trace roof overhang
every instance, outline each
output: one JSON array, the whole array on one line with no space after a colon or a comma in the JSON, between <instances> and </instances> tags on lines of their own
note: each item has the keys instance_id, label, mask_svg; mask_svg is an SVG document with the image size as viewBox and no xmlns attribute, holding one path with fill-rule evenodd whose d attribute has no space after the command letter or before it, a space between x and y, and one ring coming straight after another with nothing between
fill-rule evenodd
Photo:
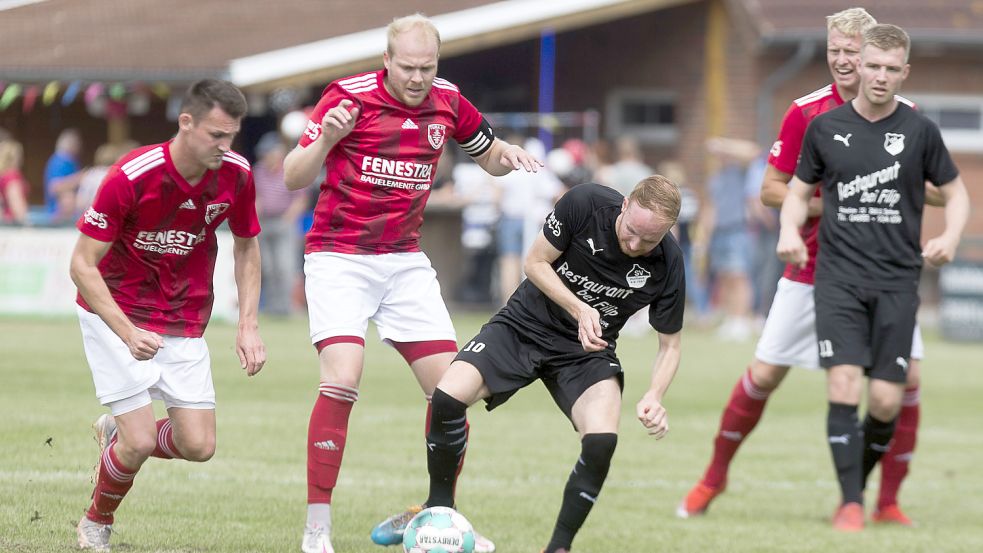
<instances>
[{"instance_id":1,"label":"roof overhang","mask_svg":"<svg viewBox=\"0 0 983 553\"><path fill-rule=\"evenodd\" d=\"M441 55L445 57L463 54L537 37L545 30L558 32L580 28L673 6L689 3L695 0L505 0L473 8L436 16L431 19L441 33ZM239 86L254 91L267 91L278 87L322 84L341 76L378 67L386 42L386 27L377 28L232 60L229 65L229 79Z\"/></svg>"}]
</instances>

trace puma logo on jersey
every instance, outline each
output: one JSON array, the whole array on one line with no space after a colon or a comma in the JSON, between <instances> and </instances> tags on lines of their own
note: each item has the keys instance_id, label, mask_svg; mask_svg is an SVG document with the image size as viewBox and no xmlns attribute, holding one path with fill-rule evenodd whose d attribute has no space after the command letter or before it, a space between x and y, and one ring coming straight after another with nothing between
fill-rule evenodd
<instances>
[{"instance_id":1,"label":"puma logo on jersey","mask_svg":"<svg viewBox=\"0 0 983 553\"><path fill-rule=\"evenodd\" d=\"M401 127L406 130L418 130L419 128L417 124L415 124L412 120L407 118L408 119L405 119Z\"/></svg>"},{"instance_id":2,"label":"puma logo on jersey","mask_svg":"<svg viewBox=\"0 0 983 553\"><path fill-rule=\"evenodd\" d=\"M828 440L830 444L839 444L848 445L850 436L849 434L844 434L837 436L829 436Z\"/></svg>"},{"instance_id":3,"label":"puma logo on jersey","mask_svg":"<svg viewBox=\"0 0 983 553\"><path fill-rule=\"evenodd\" d=\"M900 366L901 367L903 371L907 372L908 368L908 363L904 358L899 356L896 360L896 364Z\"/></svg>"},{"instance_id":4,"label":"puma logo on jersey","mask_svg":"<svg viewBox=\"0 0 983 553\"><path fill-rule=\"evenodd\" d=\"M597 253L597 252L604 251L604 249L602 248L595 248L592 238L588 238L586 241L591 250L592 254L593 255Z\"/></svg>"},{"instance_id":5,"label":"puma logo on jersey","mask_svg":"<svg viewBox=\"0 0 983 553\"><path fill-rule=\"evenodd\" d=\"M843 142L843 143L846 147L850 147L849 140L852 135L852 133L848 133L845 137L839 134L834 134L834 141L838 141Z\"/></svg>"}]
</instances>

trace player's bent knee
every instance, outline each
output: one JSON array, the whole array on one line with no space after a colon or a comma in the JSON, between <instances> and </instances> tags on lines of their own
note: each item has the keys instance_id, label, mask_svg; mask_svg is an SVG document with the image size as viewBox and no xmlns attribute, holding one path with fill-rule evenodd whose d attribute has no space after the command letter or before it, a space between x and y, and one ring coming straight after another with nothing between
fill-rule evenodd
<instances>
[{"instance_id":1,"label":"player's bent knee","mask_svg":"<svg viewBox=\"0 0 983 553\"><path fill-rule=\"evenodd\" d=\"M432 398L432 404L431 425L427 433L428 442L439 448L452 449L463 451L467 443L466 420L467 405L451 396L437 387Z\"/></svg>"},{"instance_id":2,"label":"player's bent knee","mask_svg":"<svg viewBox=\"0 0 983 553\"><path fill-rule=\"evenodd\" d=\"M216 442L214 436L203 436L190 439L175 439L175 444L183 457L188 461L197 462L203 462L207 461L213 457L216 449Z\"/></svg>"},{"instance_id":3,"label":"player's bent knee","mask_svg":"<svg viewBox=\"0 0 983 553\"><path fill-rule=\"evenodd\" d=\"M138 436L129 436L125 438L121 435L116 444L115 447L122 451L123 456L127 458L137 458L145 460L151 456L157 446L156 435L147 434Z\"/></svg>"},{"instance_id":4,"label":"player's bent knee","mask_svg":"<svg viewBox=\"0 0 983 553\"><path fill-rule=\"evenodd\" d=\"M758 388L765 391L772 391L779 386L787 374L789 367L772 365L756 359L752 363L750 368L752 383Z\"/></svg>"}]
</instances>

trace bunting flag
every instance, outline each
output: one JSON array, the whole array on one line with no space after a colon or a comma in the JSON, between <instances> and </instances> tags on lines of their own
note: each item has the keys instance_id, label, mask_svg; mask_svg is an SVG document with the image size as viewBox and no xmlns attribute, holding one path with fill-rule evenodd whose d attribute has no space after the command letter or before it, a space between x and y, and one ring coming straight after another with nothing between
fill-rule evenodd
<instances>
[{"instance_id":1,"label":"bunting flag","mask_svg":"<svg viewBox=\"0 0 983 553\"><path fill-rule=\"evenodd\" d=\"M6 110L16 99L20 95L22 88L20 84L12 83L4 91L2 95L0 95L0 111Z\"/></svg>"},{"instance_id":2,"label":"bunting flag","mask_svg":"<svg viewBox=\"0 0 983 553\"><path fill-rule=\"evenodd\" d=\"M31 85L24 90L23 102L22 109L25 114L32 112L37 99L41 92L41 87L38 85Z\"/></svg>"},{"instance_id":3,"label":"bunting flag","mask_svg":"<svg viewBox=\"0 0 983 553\"><path fill-rule=\"evenodd\" d=\"M51 81L43 88L42 99L44 105L48 106L52 105L57 97L60 87L60 83L57 81Z\"/></svg>"},{"instance_id":4,"label":"bunting flag","mask_svg":"<svg viewBox=\"0 0 983 553\"><path fill-rule=\"evenodd\" d=\"M66 89L61 101L62 106L67 106L71 104L75 99L79 92L81 88L81 81L72 81Z\"/></svg>"}]
</instances>

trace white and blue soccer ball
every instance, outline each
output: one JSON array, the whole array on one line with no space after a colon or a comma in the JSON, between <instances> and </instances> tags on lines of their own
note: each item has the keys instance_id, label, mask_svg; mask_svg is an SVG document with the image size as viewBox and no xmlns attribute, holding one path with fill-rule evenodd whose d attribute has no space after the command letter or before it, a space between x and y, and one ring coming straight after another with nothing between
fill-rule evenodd
<instances>
[{"instance_id":1,"label":"white and blue soccer ball","mask_svg":"<svg viewBox=\"0 0 983 553\"><path fill-rule=\"evenodd\" d=\"M475 540L474 532L471 524L465 517L453 509L446 507L434 507L421 510L407 525L403 535L403 547L405 553L473 553Z\"/></svg>"}]
</instances>

